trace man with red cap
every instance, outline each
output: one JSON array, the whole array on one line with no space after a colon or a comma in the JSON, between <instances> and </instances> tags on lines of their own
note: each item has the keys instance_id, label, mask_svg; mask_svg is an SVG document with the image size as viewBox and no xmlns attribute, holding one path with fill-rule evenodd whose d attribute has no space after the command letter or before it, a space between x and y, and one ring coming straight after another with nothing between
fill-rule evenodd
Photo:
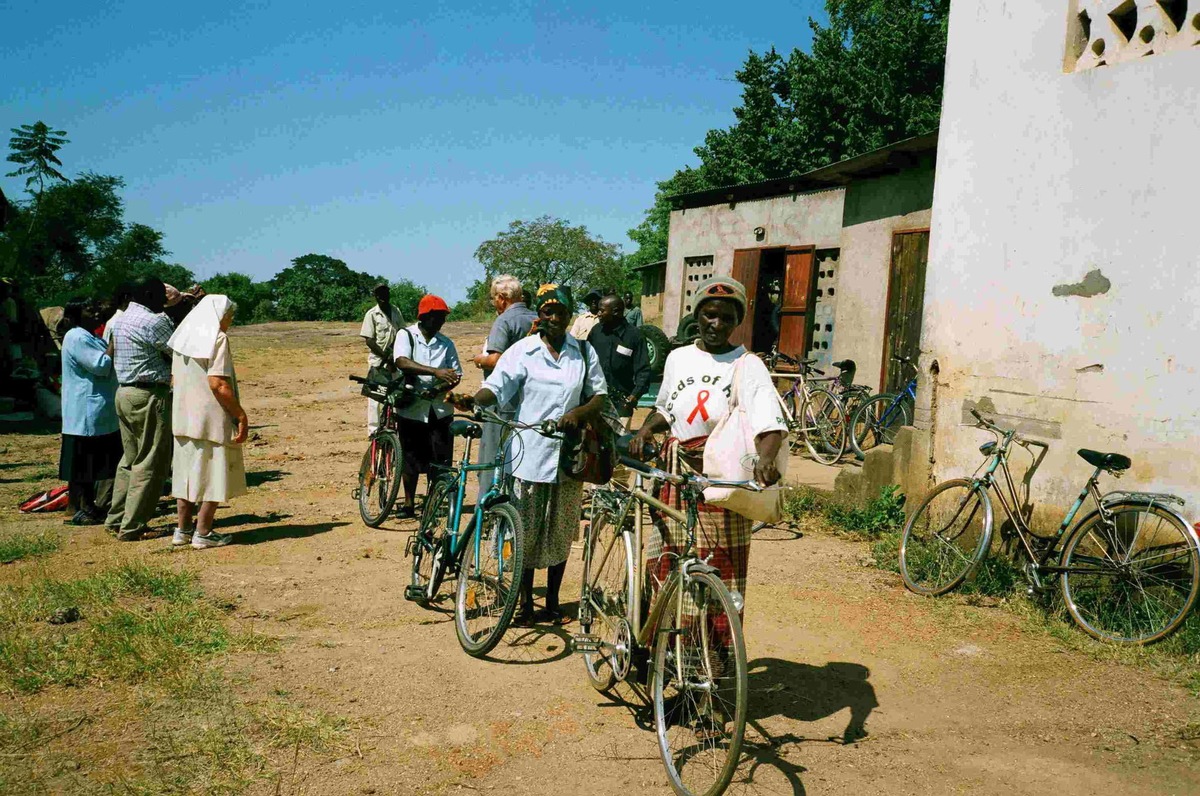
<instances>
[{"instance_id":1,"label":"man with red cap","mask_svg":"<svg viewBox=\"0 0 1200 796\"><path fill-rule=\"evenodd\" d=\"M429 388L435 384L447 390L459 384L463 372L454 343L440 332L450 311L444 299L434 295L425 295L418 304L418 322L398 332L394 344L395 367L420 388ZM397 410L400 437L404 460L403 465L404 504L396 515L399 519L415 517L415 493L420 473L429 473L430 463L449 464L453 454L453 440L449 430L454 408L442 400L419 399Z\"/></svg>"}]
</instances>

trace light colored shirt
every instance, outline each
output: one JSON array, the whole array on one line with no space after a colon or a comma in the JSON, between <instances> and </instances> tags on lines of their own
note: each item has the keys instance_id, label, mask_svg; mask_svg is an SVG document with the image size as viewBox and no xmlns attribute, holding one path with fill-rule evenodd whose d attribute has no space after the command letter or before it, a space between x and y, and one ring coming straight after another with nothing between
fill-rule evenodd
<instances>
[{"instance_id":1,"label":"light colored shirt","mask_svg":"<svg viewBox=\"0 0 1200 796\"><path fill-rule=\"evenodd\" d=\"M399 332L395 337L394 354L396 360L405 357L416 363L438 369L448 368L454 370L461 376L463 372L454 343L440 332L428 340L416 323ZM453 408L443 401L434 401L419 399L396 411L398 416L422 422L428 422L431 410L438 420L453 415ZM434 376L421 374L416 378L416 385L428 389L436 380Z\"/></svg>"},{"instance_id":2,"label":"light colored shirt","mask_svg":"<svg viewBox=\"0 0 1200 796\"><path fill-rule=\"evenodd\" d=\"M570 334L579 340L587 340L592 329L599 321L598 316L590 312L585 312L577 317L570 329Z\"/></svg>"},{"instance_id":3,"label":"light colored shirt","mask_svg":"<svg viewBox=\"0 0 1200 796\"><path fill-rule=\"evenodd\" d=\"M113 334L115 367L118 381L121 385L145 383L169 384L171 375L169 360L170 352L167 344L174 331L174 324L165 315L153 313L142 305L131 301L123 315L115 321Z\"/></svg>"},{"instance_id":4,"label":"light colored shirt","mask_svg":"<svg viewBox=\"0 0 1200 796\"><path fill-rule=\"evenodd\" d=\"M514 344L529 335L532 325L538 316L522 302L515 302L508 307L494 321L485 344L485 353L502 353ZM485 371L485 377L491 371Z\"/></svg>"},{"instance_id":5,"label":"light colored shirt","mask_svg":"<svg viewBox=\"0 0 1200 796\"><path fill-rule=\"evenodd\" d=\"M377 304L365 313L359 336L374 341L390 360L392 356L392 350L397 331L403 327L403 318L398 309L392 304L390 316L384 314ZM368 367L380 367L386 361L371 351L368 356Z\"/></svg>"},{"instance_id":6,"label":"light colored shirt","mask_svg":"<svg viewBox=\"0 0 1200 796\"><path fill-rule=\"evenodd\" d=\"M636 328L644 325L643 314L640 306L636 306L629 309L625 314L625 320Z\"/></svg>"},{"instance_id":7,"label":"light colored shirt","mask_svg":"<svg viewBox=\"0 0 1200 796\"><path fill-rule=\"evenodd\" d=\"M503 353L494 370L482 385L495 395L501 408L513 411L518 423L532 425L548 420L557 420L582 403L587 383L586 398L607 394L607 387L598 356L588 343L566 336L559 358L555 360L540 335L533 335L518 342ZM546 437L530 429L511 436L509 458L514 461L513 474L524 482L558 483L561 441ZM587 348L586 373L582 346Z\"/></svg>"},{"instance_id":8,"label":"light colored shirt","mask_svg":"<svg viewBox=\"0 0 1200 796\"><path fill-rule=\"evenodd\" d=\"M682 441L709 436L720 417L727 415L734 363L747 352L741 345L721 355L712 355L694 344L672 351L665 362L662 381L654 409L671 423L670 435ZM748 355L742 365L739 404L746 407L755 436L771 431L786 431L787 427L776 389L762 360Z\"/></svg>"},{"instance_id":9,"label":"light colored shirt","mask_svg":"<svg viewBox=\"0 0 1200 796\"><path fill-rule=\"evenodd\" d=\"M174 381L172 408L172 432L174 436L206 441L229 446L236 432L236 423L218 402L208 382L208 376L221 376L230 379L236 396L238 390L235 371L226 333L219 333L212 359L194 358L175 353L172 362L172 374Z\"/></svg>"},{"instance_id":10,"label":"light colored shirt","mask_svg":"<svg viewBox=\"0 0 1200 796\"><path fill-rule=\"evenodd\" d=\"M119 427L115 407L115 394L118 386L112 360L106 352L107 345L98 337L83 328L72 328L64 337L62 351L62 434L82 436L98 436L116 432Z\"/></svg>"},{"instance_id":11,"label":"light colored shirt","mask_svg":"<svg viewBox=\"0 0 1200 796\"><path fill-rule=\"evenodd\" d=\"M107 345L112 340L113 332L113 324L124 314L124 310L117 308L106 324L102 334L102 338Z\"/></svg>"}]
</instances>

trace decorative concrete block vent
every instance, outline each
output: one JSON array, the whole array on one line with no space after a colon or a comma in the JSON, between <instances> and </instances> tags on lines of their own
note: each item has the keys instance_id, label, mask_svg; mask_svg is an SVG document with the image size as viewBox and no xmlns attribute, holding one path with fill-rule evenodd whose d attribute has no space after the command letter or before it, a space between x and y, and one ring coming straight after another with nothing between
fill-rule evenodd
<instances>
[{"instance_id":1,"label":"decorative concrete block vent","mask_svg":"<svg viewBox=\"0 0 1200 796\"><path fill-rule=\"evenodd\" d=\"M1102 66L1132 61L1151 55L1200 46L1200 0L1068 0L1070 7L1064 68L1068 72L1078 72Z\"/></svg>"},{"instance_id":2,"label":"decorative concrete block vent","mask_svg":"<svg viewBox=\"0 0 1200 796\"><path fill-rule=\"evenodd\" d=\"M816 251L817 272L814 306L812 316L812 342L809 357L818 359L817 368L829 372L831 369L834 327L836 308L840 250L836 249Z\"/></svg>"},{"instance_id":3,"label":"decorative concrete block vent","mask_svg":"<svg viewBox=\"0 0 1200 796\"><path fill-rule=\"evenodd\" d=\"M685 314L690 314L693 309L692 297L695 289L705 280L714 275L715 271L713 255L692 257L685 257L685 266L684 270L685 278L683 300Z\"/></svg>"}]
</instances>

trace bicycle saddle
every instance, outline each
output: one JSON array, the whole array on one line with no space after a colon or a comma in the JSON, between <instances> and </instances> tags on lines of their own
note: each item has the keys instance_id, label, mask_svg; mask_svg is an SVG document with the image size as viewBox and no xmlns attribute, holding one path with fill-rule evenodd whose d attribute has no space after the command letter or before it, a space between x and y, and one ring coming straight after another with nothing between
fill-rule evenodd
<instances>
[{"instance_id":1,"label":"bicycle saddle","mask_svg":"<svg viewBox=\"0 0 1200 796\"><path fill-rule=\"evenodd\" d=\"M856 369L856 363L850 359L844 360L832 363L833 366L841 370L852 370Z\"/></svg>"},{"instance_id":2,"label":"bicycle saddle","mask_svg":"<svg viewBox=\"0 0 1200 796\"><path fill-rule=\"evenodd\" d=\"M450 431L453 436L457 436L474 439L481 438L483 431L481 425L467 420L458 419L453 421L450 425Z\"/></svg>"},{"instance_id":3,"label":"bicycle saddle","mask_svg":"<svg viewBox=\"0 0 1200 796\"><path fill-rule=\"evenodd\" d=\"M1087 449L1078 449L1078 455L1090 464L1108 471L1123 471L1131 468L1131 460L1126 456L1115 453L1105 453Z\"/></svg>"}]
</instances>

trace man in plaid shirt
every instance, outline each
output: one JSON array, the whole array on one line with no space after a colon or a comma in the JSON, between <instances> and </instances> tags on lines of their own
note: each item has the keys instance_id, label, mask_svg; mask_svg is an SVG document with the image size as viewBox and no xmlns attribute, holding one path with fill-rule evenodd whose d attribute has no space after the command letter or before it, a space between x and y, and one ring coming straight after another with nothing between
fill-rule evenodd
<instances>
[{"instance_id":1,"label":"man in plaid shirt","mask_svg":"<svg viewBox=\"0 0 1200 796\"><path fill-rule=\"evenodd\" d=\"M106 524L121 541L135 541L141 537L153 515L170 470L173 442L171 427L170 354L167 344L175 326L162 312L166 298L165 283L151 276L135 283L128 309L113 323L114 364L119 385L115 398L123 448L123 455L115 477L112 506Z\"/></svg>"}]
</instances>

